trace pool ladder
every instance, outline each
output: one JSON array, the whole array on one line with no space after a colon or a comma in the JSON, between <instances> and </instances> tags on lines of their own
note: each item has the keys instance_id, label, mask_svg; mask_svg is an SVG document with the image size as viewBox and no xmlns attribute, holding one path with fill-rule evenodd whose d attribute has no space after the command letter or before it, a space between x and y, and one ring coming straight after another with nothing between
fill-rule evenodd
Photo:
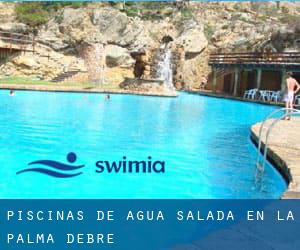
<instances>
[{"instance_id":1,"label":"pool ladder","mask_svg":"<svg viewBox=\"0 0 300 250\"><path fill-rule=\"evenodd\" d=\"M260 182L262 178L264 171L267 158L268 146L268 142L270 134L275 125L281 120L286 117L286 112L289 111L289 112L288 116L299 115L300 115L300 110L289 108L280 108L282 109L277 109L275 110L267 116L260 126L259 135L257 155L256 164L256 174L255 178L256 184ZM265 144L263 152L263 158L261 157L262 143L262 132L266 124L267 120L271 119L273 116L278 114L280 113L285 113L283 114L282 114L271 122L271 123L267 128L267 130L265 136Z\"/></svg>"}]
</instances>

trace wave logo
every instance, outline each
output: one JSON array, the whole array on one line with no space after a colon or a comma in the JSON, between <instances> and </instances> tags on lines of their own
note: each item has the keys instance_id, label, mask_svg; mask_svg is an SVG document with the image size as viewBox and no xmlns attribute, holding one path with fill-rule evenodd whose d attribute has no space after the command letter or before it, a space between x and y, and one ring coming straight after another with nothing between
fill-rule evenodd
<instances>
[{"instance_id":1,"label":"wave logo","mask_svg":"<svg viewBox=\"0 0 300 250\"><path fill-rule=\"evenodd\" d=\"M29 168L21 170L16 173L17 175L28 172L36 172L50 176L58 178L68 178L77 176L82 174L82 172L78 172L78 171L75 173L73 172L82 168L85 166L83 165L69 165L75 163L77 159L77 155L75 153L71 152L67 155L67 157L66 158L69 164L65 164L60 162L49 160L41 160L32 162L27 165L32 166L39 165L44 167L39 167Z\"/></svg>"}]
</instances>

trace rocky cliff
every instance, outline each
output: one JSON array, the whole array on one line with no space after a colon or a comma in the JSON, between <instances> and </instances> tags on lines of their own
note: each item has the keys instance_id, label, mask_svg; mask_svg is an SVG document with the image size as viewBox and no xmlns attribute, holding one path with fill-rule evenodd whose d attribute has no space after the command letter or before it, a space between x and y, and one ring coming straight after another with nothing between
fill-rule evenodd
<instances>
[{"instance_id":1,"label":"rocky cliff","mask_svg":"<svg viewBox=\"0 0 300 250\"><path fill-rule=\"evenodd\" d=\"M172 52L174 82L178 88L187 87L197 87L201 78L209 74L208 57L211 52L224 51L258 51L267 48L277 51L300 50L300 3L192 3L182 8L170 3L162 5L161 9L140 9L135 6L127 6L104 4L92 3L80 8L64 7L51 14L51 18L46 23L35 28L19 21L15 11L16 3L0 3L0 31L18 32L34 36L37 44L35 53L27 53L16 56L2 63L0 67L0 74L7 75L28 76L47 80L52 79L63 72L70 70L76 70L81 72L80 81L88 81L90 75L101 74L105 74L105 81L121 83L126 77L136 76L147 79L155 78L157 73L157 56L167 43ZM93 67L102 69L97 72ZM96 59L98 64L92 64Z\"/></svg>"}]
</instances>

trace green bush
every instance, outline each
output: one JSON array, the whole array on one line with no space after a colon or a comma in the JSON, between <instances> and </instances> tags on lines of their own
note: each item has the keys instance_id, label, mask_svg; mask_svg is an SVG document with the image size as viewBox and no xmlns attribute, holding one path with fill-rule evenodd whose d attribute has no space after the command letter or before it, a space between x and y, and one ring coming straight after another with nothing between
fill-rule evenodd
<instances>
[{"instance_id":1,"label":"green bush","mask_svg":"<svg viewBox=\"0 0 300 250\"><path fill-rule=\"evenodd\" d=\"M134 8L127 8L129 9L125 9L125 12L127 16L134 17L139 15L139 10Z\"/></svg>"},{"instance_id":2,"label":"green bush","mask_svg":"<svg viewBox=\"0 0 300 250\"><path fill-rule=\"evenodd\" d=\"M193 12L190 8L185 8L181 9L181 14L184 19L192 19L194 17Z\"/></svg>"},{"instance_id":3,"label":"green bush","mask_svg":"<svg viewBox=\"0 0 300 250\"><path fill-rule=\"evenodd\" d=\"M74 8L78 8L86 5L88 3L84 2L29 2L25 3L18 3L15 8L17 17L18 20L31 26L34 27L44 24L50 19L51 15L51 13L55 13L56 12L62 8L68 6Z\"/></svg>"},{"instance_id":4,"label":"green bush","mask_svg":"<svg viewBox=\"0 0 300 250\"><path fill-rule=\"evenodd\" d=\"M43 4L35 2L37 3L22 3L17 5L15 11L16 9L17 18L19 21L27 24L33 27L35 27L45 23L49 20L49 13L44 9L43 8Z\"/></svg>"},{"instance_id":5,"label":"green bush","mask_svg":"<svg viewBox=\"0 0 300 250\"><path fill-rule=\"evenodd\" d=\"M146 20L159 20L165 18L163 17L171 16L174 12L174 10L170 4L162 2L126 2L126 4L123 11L129 16L134 17L139 16L141 19Z\"/></svg>"},{"instance_id":6,"label":"green bush","mask_svg":"<svg viewBox=\"0 0 300 250\"><path fill-rule=\"evenodd\" d=\"M213 36L215 31L213 26L212 26L209 24L205 24L204 27L204 33L207 39L210 40L211 40L212 36Z\"/></svg>"},{"instance_id":7,"label":"green bush","mask_svg":"<svg viewBox=\"0 0 300 250\"><path fill-rule=\"evenodd\" d=\"M81 1L75 2L53 2L49 1L51 2L42 2L43 5L46 10L51 11L55 10L56 11L64 7L78 8L86 6L89 3L87 2L79 2Z\"/></svg>"},{"instance_id":8,"label":"green bush","mask_svg":"<svg viewBox=\"0 0 300 250\"><path fill-rule=\"evenodd\" d=\"M281 8L282 13L288 14L289 13L289 9L287 7L283 6Z\"/></svg>"}]
</instances>

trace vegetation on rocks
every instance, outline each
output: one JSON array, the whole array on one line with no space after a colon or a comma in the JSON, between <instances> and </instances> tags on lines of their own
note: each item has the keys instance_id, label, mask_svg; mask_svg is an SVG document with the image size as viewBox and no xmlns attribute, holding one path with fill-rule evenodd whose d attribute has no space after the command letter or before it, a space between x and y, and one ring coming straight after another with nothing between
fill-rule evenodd
<instances>
[{"instance_id":1,"label":"vegetation on rocks","mask_svg":"<svg viewBox=\"0 0 300 250\"><path fill-rule=\"evenodd\" d=\"M42 3L23 3L21 4L16 6L16 13L18 21L29 25L33 27L46 23L49 19L49 13L45 10L41 4Z\"/></svg>"},{"instance_id":2,"label":"vegetation on rocks","mask_svg":"<svg viewBox=\"0 0 300 250\"><path fill-rule=\"evenodd\" d=\"M81 56L85 46L96 44L102 44L105 48L105 77L108 82L120 82L126 78L133 77L134 71L138 63L144 66L145 73L140 75L147 78L154 77L156 55L164 40L172 41L171 48L174 58L174 82L183 83L188 85L199 84L200 79L210 73L208 62L209 54L218 51L227 52L262 51L267 47L279 52L294 50L300 51L300 8L300 4L292 3L272 3L194 2L180 4L173 2L126 2L112 3L52 2L25 2L23 3L0 3L0 31L18 32L29 34L35 29L35 40L38 44L35 54L20 55L9 60L0 66L0 73L4 75L25 76L48 80L62 74L64 70L87 71L85 59Z\"/></svg>"},{"instance_id":3,"label":"vegetation on rocks","mask_svg":"<svg viewBox=\"0 0 300 250\"><path fill-rule=\"evenodd\" d=\"M212 25L211 25L207 23L207 24L204 25L204 32L206 36L208 39L209 40L211 40L212 36L213 36L215 31ZM224 29L224 25L222 28ZM228 27L227 25L226 27Z\"/></svg>"},{"instance_id":4,"label":"vegetation on rocks","mask_svg":"<svg viewBox=\"0 0 300 250\"><path fill-rule=\"evenodd\" d=\"M48 22L51 16L51 13L55 12L62 8L67 6L75 8L79 8L87 4L83 2L29 2L27 3L21 3L17 5L15 9L18 21L19 21L28 25L32 27L35 27L44 24Z\"/></svg>"}]
</instances>

